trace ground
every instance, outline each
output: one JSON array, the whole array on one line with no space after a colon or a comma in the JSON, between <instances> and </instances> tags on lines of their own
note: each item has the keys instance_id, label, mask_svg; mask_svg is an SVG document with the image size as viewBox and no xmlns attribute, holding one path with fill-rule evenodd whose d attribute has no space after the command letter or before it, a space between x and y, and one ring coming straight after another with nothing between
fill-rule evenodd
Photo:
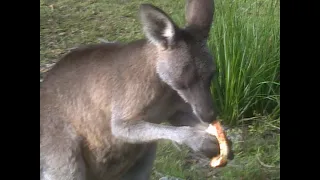
<instances>
[{"instance_id":1,"label":"ground","mask_svg":"<svg viewBox=\"0 0 320 180\"><path fill-rule=\"evenodd\" d=\"M63 0L50 1L40 0L40 80L43 74L64 54L70 49L79 45L99 42L98 37L111 41L121 41L125 42L140 38L142 37L141 28L137 16L137 11L141 1L134 0ZM184 179L197 180L210 179L233 180L251 180L280 179L280 128L263 125L256 126L243 124L243 125L230 129L228 133L234 144L235 159L229 163L227 167L219 169L213 169L208 166L209 160L204 158L185 147L179 147L170 142L162 141L158 149L157 156L152 176L152 180L163 179L173 177ZM183 24L184 1L157 0L146 0L145 2L150 2L161 7L178 22L179 26ZM263 122L265 117L260 117L260 121L256 122Z\"/></svg>"}]
</instances>

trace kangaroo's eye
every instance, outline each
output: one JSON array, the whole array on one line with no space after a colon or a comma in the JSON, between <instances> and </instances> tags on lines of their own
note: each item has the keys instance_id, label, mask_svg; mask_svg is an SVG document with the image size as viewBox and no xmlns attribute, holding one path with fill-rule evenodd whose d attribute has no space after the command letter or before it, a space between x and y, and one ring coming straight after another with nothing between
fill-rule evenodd
<instances>
[{"instance_id":1,"label":"kangaroo's eye","mask_svg":"<svg viewBox=\"0 0 320 180\"><path fill-rule=\"evenodd\" d=\"M193 68L191 64L186 64L188 65L183 66L182 71L182 75L189 74L187 73L192 73Z\"/></svg>"},{"instance_id":2,"label":"kangaroo's eye","mask_svg":"<svg viewBox=\"0 0 320 180\"><path fill-rule=\"evenodd\" d=\"M177 83L176 85L176 89L180 90L184 90L187 89L187 85L183 83Z\"/></svg>"},{"instance_id":3,"label":"kangaroo's eye","mask_svg":"<svg viewBox=\"0 0 320 180\"><path fill-rule=\"evenodd\" d=\"M183 68L183 71L179 77L177 78L176 85L175 85L177 89L182 90L187 89L197 82L198 78L198 77L194 70L194 66L193 68L192 65L188 65Z\"/></svg>"}]
</instances>

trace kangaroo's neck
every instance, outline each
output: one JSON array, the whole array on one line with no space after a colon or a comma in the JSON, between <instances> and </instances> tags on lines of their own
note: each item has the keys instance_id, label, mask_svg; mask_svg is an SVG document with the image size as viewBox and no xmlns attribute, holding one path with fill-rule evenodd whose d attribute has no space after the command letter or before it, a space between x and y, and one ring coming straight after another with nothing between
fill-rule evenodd
<instances>
[{"instance_id":1,"label":"kangaroo's neck","mask_svg":"<svg viewBox=\"0 0 320 180\"><path fill-rule=\"evenodd\" d=\"M137 80L137 82L152 83L159 83L163 84L157 73L157 69L156 67L159 51L156 46L143 39L144 40L140 40L127 44L121 51L121 56L125 56L126 57L121 57L119 58L127 59L122 63L124 63L122 67L125 67L120 71L123 73L124 77L128 78L133 82Z\"/></svg>"}]
</instances>

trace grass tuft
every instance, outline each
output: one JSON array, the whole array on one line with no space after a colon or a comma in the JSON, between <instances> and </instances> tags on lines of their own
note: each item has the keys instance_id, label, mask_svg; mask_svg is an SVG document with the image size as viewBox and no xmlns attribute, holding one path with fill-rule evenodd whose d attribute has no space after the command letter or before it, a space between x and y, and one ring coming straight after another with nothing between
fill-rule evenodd
<instances>
[{"instance_id":1,"label":"grass tuft","mask_svg":"<svg viewBox=\"0 0 320 180\"><path fill-rule=\"evenodd\" d=\"M251 0L241 0L237 1L231 0L216 1L216 16L209 41L209 45L214 54L217 65L217 75L212 85L212 91L221 115L226 122L232 125L236 125L240 119L254 116L256 114L266 115L273 114L276 118L280 113L280 57L279 4L278 0L257 1Z\"/></svg>"}]
</instances>

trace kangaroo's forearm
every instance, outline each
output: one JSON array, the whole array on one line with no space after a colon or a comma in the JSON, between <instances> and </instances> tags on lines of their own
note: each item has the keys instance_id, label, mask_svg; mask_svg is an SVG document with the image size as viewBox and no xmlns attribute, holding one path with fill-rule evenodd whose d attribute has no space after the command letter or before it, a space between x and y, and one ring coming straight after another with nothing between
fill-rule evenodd
<instances>
[{"instance_id":1,"label":"kangaroo's forearm","mask_svg":"<svg viewBox=\"0 0 320 180\"><path fill-rule=\"evenodd\" d=\"M140 121L136 123L121 123L120 121L117 123L113 123L112 128L112 132L115 137L122 139L129 143L147 143L163 139L171 140L180 143L184 141L184 137L186 137L190 136L186 130L184 128L164 125L156 124L151 123L143 121Z\"/></svg>"}]
</instances>

